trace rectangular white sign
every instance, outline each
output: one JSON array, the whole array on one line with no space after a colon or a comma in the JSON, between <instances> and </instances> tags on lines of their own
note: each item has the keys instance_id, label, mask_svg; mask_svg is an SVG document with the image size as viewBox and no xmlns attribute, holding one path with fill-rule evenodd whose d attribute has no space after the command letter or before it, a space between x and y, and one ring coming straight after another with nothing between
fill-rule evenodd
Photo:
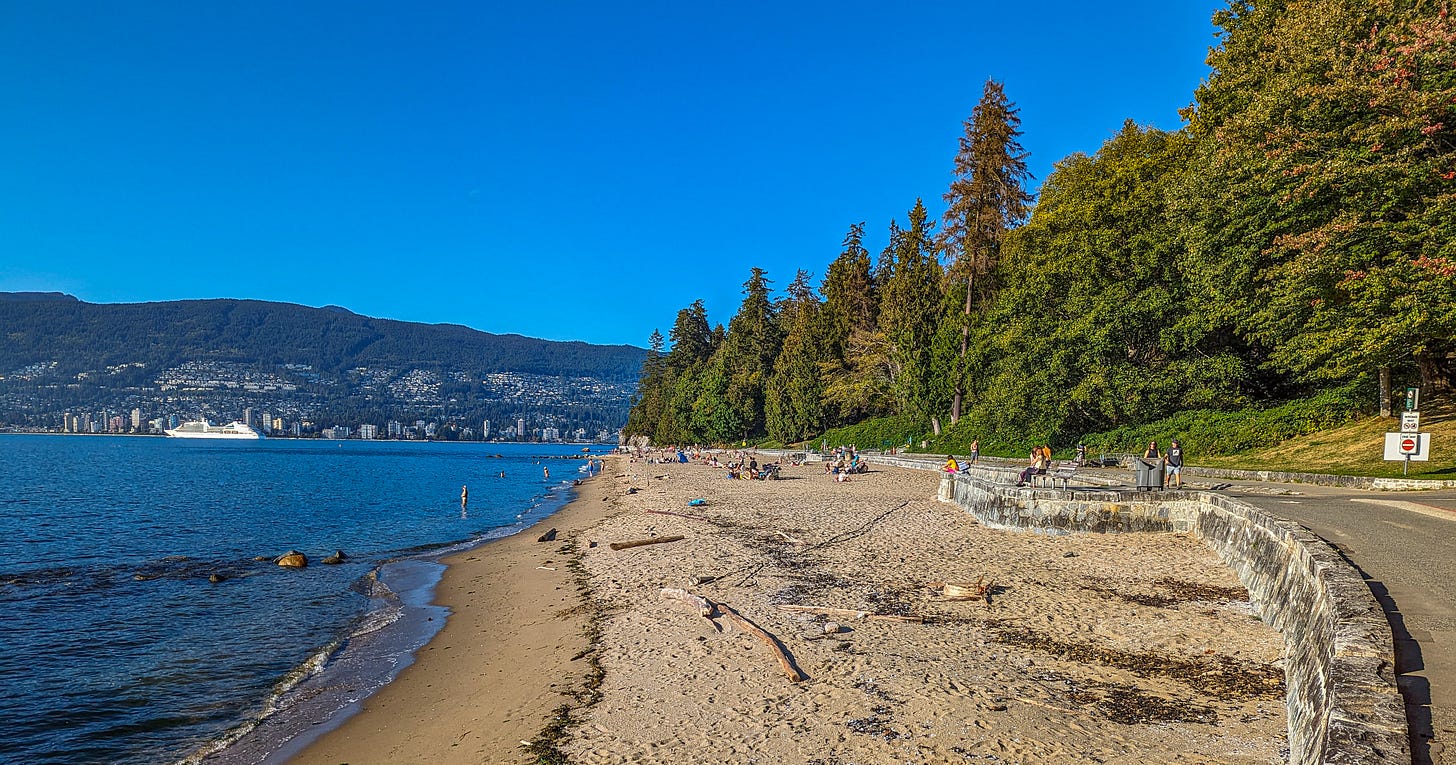
<instances>
[{"instance_id":1,"label":"rectangular white sign","mask_svg":"<svg viewBox=\"0 0 1456 765\"><path fill-rule=\"evenodd\" d=\"M1419 428L1420 412L1405 412L1401 413L1401 425L1400 430L1404 433L1415 433L1419 432Z\"/></svg>"},{"instance_id":2,"label":"rectangular white sign","mask_svg":"<svg viewBox=\"0 0 1456 765\"><path fill-rule=\"evenodd\" d=\"M1384 452L1384 459L1388 461L1402 461L1408 458L1412 461L1428 461L1430 450L1430 433L1386 433Z\"/></svg>"}]
</instances>

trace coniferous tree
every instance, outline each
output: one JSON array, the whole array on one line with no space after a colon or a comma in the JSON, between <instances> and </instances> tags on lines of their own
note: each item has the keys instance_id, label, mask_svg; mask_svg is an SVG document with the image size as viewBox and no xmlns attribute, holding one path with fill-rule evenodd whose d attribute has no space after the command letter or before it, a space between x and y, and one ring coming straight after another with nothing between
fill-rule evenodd
<instances>
[{"instance_id":1,"label":"coniferous tree","mask_svg":"<svg viewBox=\"0 0 1456 765\"><path fill-rule=\"evenodd\" d=\"M941 291L943 276L931 231L932 227L922 201L918 199L908 215L908 228L900 232L893 244L893 258L884 290L880 315L897 369L894 386L901 413L928 419L933 415L933 375L931 347L941 313Z\"/></svg>"},{"instance_id":2,"label":"coniferous tree","mask_svg":"<svg viewBox=\"0 0 1456 765\"><path fill-rule=\"evenodd\" d=\"M810 286L808 272L801 269L787 289L788 297L780 307L780 319L785 328L785 338L767 386L765 405L766 430L771 437L786 443L803 440L824 430L825 425L821 366L828 356L826 325L822 318L821 304Z\"/></svg>"},{"instance_id":3,"label":"coniferous tree","mask_svg":"<svg viewBox=\"0 0 1456 765\"><path fill-rule=\"evenodd\" d=\"M1027 219L1033 197L1024 186L1031 177L1025 162L1026 154L1019 143L1019 110L1007 99L1002 84L988 79L981 99L968 118L955 161L954 181L944 196L947 206L940 240L949 261L949 278L954 284L953 292L964 293L958 305L949 306L948 322L958 330L959 347L944 375L951 387L951 423L960 420L970 370L967 364L974 313L984 307L994 293L993 275L1000 260L1001 243L1007 231Z\"/></svg>"},{"instance_id":4,"label":"coniferous tree","mask_svg":"<svg viewBox=\"0 0 1456 765\"><path fill-rule=\"evenodd\" d=\"M782 339L774 307L769 296L769 282L762 268L753 267L748 281L744 285L744 299L737 314L730 321L726 337L721 348L727 385L725 396L741 430L740 435L743 440L764 432L764 393L767 380L781 347Z\"/></svg>"},{"instance_id":5,"label":"coniferous tree","mask_svg":"<svg viewBox=\"0 0 1456 765\"><path fill-rule=\"evenodd\" d=\"M712 354L714 338L707 317L703 301L700 299L693 302L690 306L679 311L673 327L669 334L672 346L666 361L667 367L674 371L681 371L708 360Z\"/></svg>"},{"instance_id":6,"label":"coniferous tree","mask_svg":"<svg viewBox=\"0 0 1456 765\"><path fill-rule=\"evenodd\" d=\"M649 348L639 378L638 387L623 431L625 436L654 435L669 396L668 382L665 378L664 340L659 330L654 329L649 341Z\"/></svg>"}]
</instances>

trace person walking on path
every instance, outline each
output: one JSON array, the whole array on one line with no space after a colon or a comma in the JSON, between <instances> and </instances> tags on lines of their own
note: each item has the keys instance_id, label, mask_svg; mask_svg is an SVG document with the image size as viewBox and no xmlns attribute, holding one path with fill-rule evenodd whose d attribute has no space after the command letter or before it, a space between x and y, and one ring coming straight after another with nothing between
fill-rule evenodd
<instances>
[{"instance_id":1,"label":"person walking on path","mask_svg":"<svg viewBox=\"0 0 1456 765\"><path fill-rule=\"evenodd\" d=\"M969 459L970 464L974 465L978 462L979 454L979 440L975 438L970 446Z\"/></svg>"},{"instance_id":2,"label":"person walking on path","mask_svg":"<svg viewBox=\"0 0 1456 765\"><path fill-rule=\"evenodd\" d=\"M1181 469L1183 465L1183 454L1179 440L1173 439L1171 442L1166 454L1165 471L1168 477L1174 479L1178 489L1182 489L1181 473Z\"/></svg>"},{"instance_id":3,"label":"person walking on path","mask_svg":"<svg viewBox=\"0 0 1456 765\"><path fill-rule=\"evenodd\" d=\"M1162 457L1157 444L1155 440L1149 442L1148 446L1143 455L1143 460L1151 461L1161 459Z\"/></svg>"}]
</instances>

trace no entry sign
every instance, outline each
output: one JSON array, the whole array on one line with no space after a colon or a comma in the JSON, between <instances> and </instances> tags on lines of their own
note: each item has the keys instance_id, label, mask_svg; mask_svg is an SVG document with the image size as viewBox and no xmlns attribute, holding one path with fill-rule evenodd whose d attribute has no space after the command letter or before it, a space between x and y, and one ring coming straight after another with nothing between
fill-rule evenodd
<instances>
[{"instance_id":1,"label":"no entry sign","mask_svg":"<svg viewBox=\"0 0 1456 765\"><path fill-rule=\"evenodd\" d=\"M1430 449L1430 433L1405 433L1387 432L1385 436L1385 448L1384 459L1394 461L1428 461Z\"/></svg>"}]
</instances>

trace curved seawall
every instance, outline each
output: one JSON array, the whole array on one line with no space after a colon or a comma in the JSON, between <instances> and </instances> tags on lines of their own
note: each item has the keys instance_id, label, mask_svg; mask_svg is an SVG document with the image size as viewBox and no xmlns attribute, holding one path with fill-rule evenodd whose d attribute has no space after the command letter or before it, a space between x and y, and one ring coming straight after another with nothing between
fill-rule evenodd
<instances>
[{"instance_id":1,"label":"curved seawall","mask_svg":"<svg viewBox=\"0 0 1456 765\"><path fill-rule=\"evenodd\" d=\"M946 476L941 482L940 499L961 506L985 524L1047 533L1190 532L1208 544L1237 574L1250 593L1264 621L1282 632L1285 641L1290 763L1409 763L1411 759L1403 702L1395 684L1392 637L1388 621L1361 577L1333 548L1299 524L1279 519L1238 500L1204 491L1157 494L1108 490L1067 491L1019 489L1005 483L1015 472L980 467L971 475ZM904 467L925 467L905 461Z\"/></svg>"}]
</instances>

